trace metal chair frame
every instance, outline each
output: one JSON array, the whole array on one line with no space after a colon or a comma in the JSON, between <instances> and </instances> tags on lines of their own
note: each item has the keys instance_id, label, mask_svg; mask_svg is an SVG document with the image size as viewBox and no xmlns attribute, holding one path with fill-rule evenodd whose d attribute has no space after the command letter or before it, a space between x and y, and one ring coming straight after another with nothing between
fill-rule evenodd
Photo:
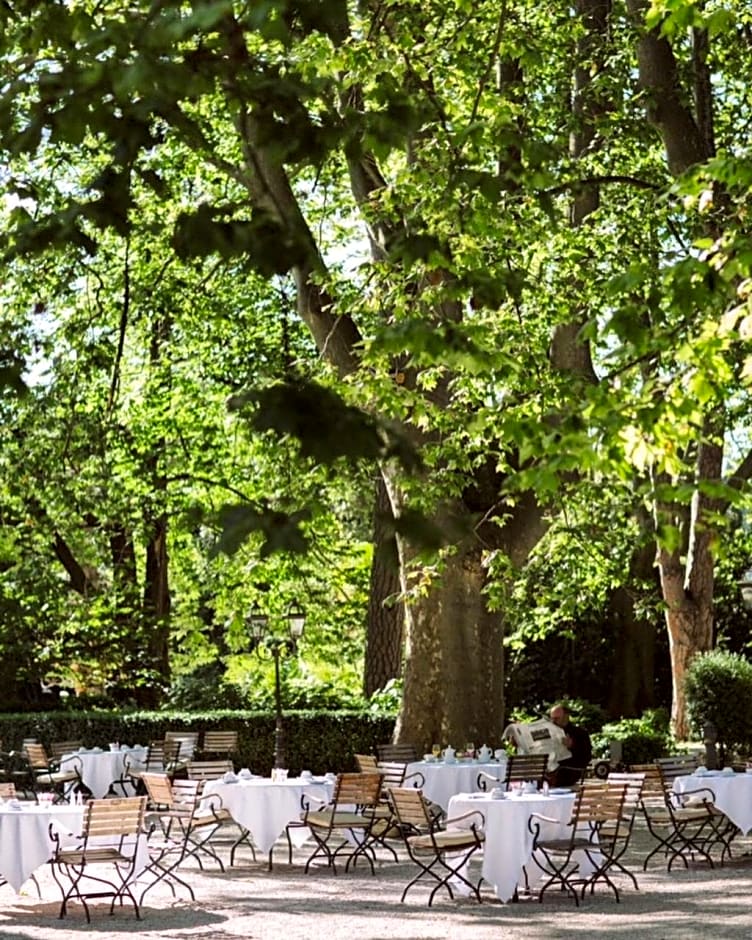
<instances>
[{"instance_id":1,"label":"metal chair frame","mask_svg":"<svg viewBox=\"0 0 752 940\"><path fill-rule=\"evenodd\" d=\"M441 828L421 790L409 788L391 788L387 791L394 816L409 857L419 870L404 888L401 899L402 903L410 889L426 877L433 879L436 883L429 895L428 904L430 908L438 891L444 887L452 900L454 896L451 882L460 882L467 886L480 904L479 881L476 885L468 879L464 871L472 855L483 846L484 837L482 829L485 822L482 812L476 811L446 820L447 827L471 818L475 819L468 827L454 828Z\"/></svg>"},{"instance_id":2,"label":"metal chair frame","mask_svg":"<svg viewBox=\"0 0 752 940\"><path fill-rule=\"evenodd\" d=\"M345 872L361 858L368 862L372 874L375 874L373 845L376 840L372 831L377 818L376 814L381 788L381 778L379 774L344 773L337 776L332 800L327 804L322 801L315 801L309 796L304 796L300 824L308 826L316 843L314 851L306 861L304 871L308 872L312 863L319 858L325 859L328 867L337 874L336 861L346 857ZM314 802L320 803L318 809L311 808Z\"/></svg>"},{"instance_id":3,"label":"metal chair frame","mask_svg":"<svg viewBox=\"0 0 752 940\"><path fill-rule=\"evenodd\" d=\"M624 804L628 787L599 781L586 781L577 791L567 836L553 839L541 838L541 822L558 822L540 814L532 814L528 822L533 838L533 860L547 879L539 891L538 898L541 903L546 892L552 885L557 885L574 899L577 907L589 887L592 895L598 882L602 882L613 891L616 901L620 900L619 890L608 874L622 852L623 838L622 828L626 825ZM584 852L593 871L588 874L580 870L580 864L573 856L578 852Z\"/></svg>"},{"instance_id":4,"label":"metal chair frame","mask_svg":"<svg viewBox=\"0 0 752 940\"><path fill-rule=\"evenodd\" d=\"M83 906L87 923L91 922L88 899L104 897L111 898L110 915L114 910L115 904L127 899L133 904L136 918L140 920L140 907L132 889L137 861L138 839L143 835L146 803L146 797L91 800L87 803L79 843L72 847L64 847L56 830L50 825L50 836L56 846L50 863L53 877L61 890L62 898L59 917L64 918L71 900L80 900ZM113 865L114 873L111 879L105 878L100 870L102 865ZM81 882L92 882L105 887L98 890L84 890ZM102 844L104 838L113 840L111 844ZM92 872L91 866L96 866L97 875ZM66 888L65 879L69 882Z\"/></svg>"}]
</instances>

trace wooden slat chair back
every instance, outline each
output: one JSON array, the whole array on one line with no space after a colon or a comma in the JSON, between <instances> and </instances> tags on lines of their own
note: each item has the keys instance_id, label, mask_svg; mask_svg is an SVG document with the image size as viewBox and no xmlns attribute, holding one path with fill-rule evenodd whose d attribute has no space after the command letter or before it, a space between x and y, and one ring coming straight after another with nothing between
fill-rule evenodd
<instances>
[{"instance_id":1,"label":"wooden slat chair back","mask_svg":"<svg viewBox=\"0 0 752 940\"><path fill-rule=\"evenodd\" d=\"M59 762L50 758L44 746L37 742L27 742L24 747L24 753L28 766L29 784L35 795L41 790L53 791L56 801L64 801L66 788L81 785L81 764L75 759L68 760L61 769Z\"/></svg>"},{"instance_id":2,"label":"wooden slat chair back","mask_svg":"<svg viewBox=\"0 0 752 940\"><path fill-rule=\"evenodd\" d=\"M50 743L50 756L55 760L60 760L64 755L74 753L83 746L82 740L64 740Z\"/></svg>"},{"instance_id":3,"label":"wooden slat chair back","mask_svg":"<svg viewBox=\"0 0 752 940\"><path fill-rule=\"evenodd\" d=\"M540 755L511 755L507 758L504 785L507 790L512 783L535 782L540 790L543 786L546 776L548 760L548 754Z\"/></svg>"},{"instance_id":4,"label":"wooden slat chair back","mask_svg":"<svg viewBox=\"0 0 752 940\"><path fill-rule=\"evenodd\" d=\"M183 764L188 761L192 760L198 748L200 732L172 730L167 730L164 735L165 742L170 741L176 741L179 745L179 751L177 759L179 763Z\"/></svg>"},{"instance_id":5,"label":"wooden slat chair back","mask_svg":"<svg viewBox=\"0 0 752 940\"><path fill-rule=\"evenodd\" d=\"M227 757L237 754L239 733L233 730L212 730L203 732L201 750L202 754L209 754L217 756L221 755Z\"/></svg>"},{"instance_id":6,"label":"wooden slat chair back","mask_svg":"<svg viewBox=\"0 0 752 940\"><path fill-rule=\"evenodd\" d=\"M354 757L358 771L361 773L378 773L378 763L376 755L366 754L355 754Z\"/></svg>"},{"instance_id":7,"label":"wooden slat chair back","mask_svg":"<svg viewBox=\"0 0 752 940\"><path fill-rule=\"evenodd\" d=\"M145 797L90 800L86 807L80 839L76 846L65 845L53 831L52 837L55 842L55 850L51 862L51 871L62 892L62 901L59 916L64 918L71 900L81 900L88 924L91 920L88 900L95 898L111 898L110 915L114 910L115 905L127 899L133 904L136 916L140 918L139 904L133 892L134 879L138 856L138 841L143 837L146 802ZM113 865L113 873L108 879L101 869L106 865ZM96 876L89 874L87 868L96 864ZM103 886L95 890L89 889L88 884Z\"/></svg>"},{"instance_id":8,"label":"wooden slat chair back","mask_svg":"<svg viewBox=\"0 0 752 940\"><path fill-rule=\"evenodd\" d=\"M479 885L467 880L466 866L471 856L482 847L484 839L482 828L484 820L480 811L446 820L446 828L441 828L421 790L410 787L388 789L388 795L396 823L411 861L418 867L418 874L410 880L404 889L401 898L402 902L411 888L427 876L436 882L429 896L428 905L432 905L436 893L443 888L448 892L450 898L454 898L453 887L461 882L469 888L480 903Z\"/></svg>"},{"instance_id":9,"label":"wooden slat chair back","mask_svg":"<svg viewBox=\"0 0 752 940\"><path fill-rule=\"evenodd\" d=\"M369 773L342 773L337 776L332 801L327 805L306 796L300 823L309 827L316 842L316 847L305 863L305 871L309 872L312 862L322 858L335 874L337 861L344 858L346 871L361 858L367 861L374 875L373 854L374 837L372 830L377 818L377 811L381 789L381 775ZM314 808L315 802L319 803L319 808Z\"/></svg>"},{"instance_id":10,"label":"wooden slat chair back","mask_svg":"<svg viewBox=\"0 0 752 940\"><path fill-rule=\"evenodd\" d=\"M225 774L234 772L234 766L232 760L228 759L222 760L206 760L188 761L186 765L186 771L189 780L195 780L202 781L213 780L222 778Z\"/></svg>"},{"instance_id":11,"label":"wooden slat chair back","mask_svg":"<svg viewBox=\"0 0 752 940\"><path fill-rule=\"evenodd\" d=\"M418 760L418 753L415 744L399 744L385 743L377 745L377 754L379 762L383 762L398 761L404 763L410 763Z\"/></svg>"},{"instance_id":12,"label":"wooden slat chair back","mask_svg":"<svg viewBox=\"0 0 752 940\"><path fill-rule=\"evenodd\" d=\"M543 822L549 823L549 818L533 813L529 821L529 828L533 835L533 860L541 870L545 880L539 891L540 903L549 887L555 886L569 894L577 906L589 888L592 894L597 883L603 883L613 891L616 901L620 900L619 892L609 874L620 856L623 843L623 827L627 825L625 818L624 804L628 787L624 784L612 784L601 780L584 782L577 791L567 836L547 839L541 835ZM592 869L588 874L575 858L577 852L584 852Z\"/></svg>"}]
</instances>

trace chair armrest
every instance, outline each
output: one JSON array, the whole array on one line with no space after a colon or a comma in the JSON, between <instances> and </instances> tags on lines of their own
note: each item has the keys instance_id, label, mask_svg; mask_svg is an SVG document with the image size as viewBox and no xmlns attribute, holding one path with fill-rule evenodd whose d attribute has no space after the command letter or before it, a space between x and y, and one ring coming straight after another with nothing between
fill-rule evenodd
<instances>
[{"instance_id":1,"label":"chair armrest","mask_svg":"<svg viewBox=\"0 0 752 940\"><path fill-rule=\"evenodd\" d=\"M418 789L422 789L425 785L425 779L423 774L419 771L414 771L404 777L403 785L407 785L407 781L411 781L410 785Z\"/></svg>"},{"instance_id":2,"label":"chair armrest","mask_svg":"<svg viewBox=\"0 0 752 940\"><path fill-rule=\"evenodd\" d=\"M472 810L457 816L445 819L445 825L447 829L453 824L467 819L471 817L477 817L480 821L480 825L482 828L485 824L485 816L480 810ZM476 822L471 824L470 828L475 828L477 824Z\"/></svg>"},{"instance_id":3,"label":"chair armrest","mask_svg":"<svg viewBox=\"0 0 752 940\"><path fill-rule=\"evenodd\" d=\"M302 813L305 815L312 811L316 811L331 805L331 801L327 798L322 798L310 793L302 793L300 799ZM312 803L318 804L312 808Z\"/></svg>"},{"instance_id":4,"label":"chair armrest","mask_svg":"<svg viewBox=\"0 0 752 940\"><path fill-rule=\"evenodd\" d=\"M561 824L561 820L553 817L549 817L539 813L533 813L529 816L527 825L529 831L534 837L534 842L540 833L541 823Z\"/></svg>"},{"instance_id":5,"label":"chair armrest","mask_svg":"<svg viewBox=\"0 0 752 940\"><path fill-rule=\"evenodd\" d=\"M702 798L702 802L715 802L715 794L713 790L708 787L701 787L690 790L685 790L679 793L672 790L670 794L671 799L680 805L680 806L689 801L684 798L694 796L700 794L706 794Z\"/></svg>"},{"instance_id":6,"label":"chair armrest","mask_svg":"<svg viewBox=\"0 0 752 940\"><path fill-rule=\"evenodd\" d=\"M484 771L480 771L477 776L476 781L479 790L484 792L488 790L487 781L492 783L494 787L497 786L503 785L504 781L491 775Z\"/></svg>"}]
</instances>

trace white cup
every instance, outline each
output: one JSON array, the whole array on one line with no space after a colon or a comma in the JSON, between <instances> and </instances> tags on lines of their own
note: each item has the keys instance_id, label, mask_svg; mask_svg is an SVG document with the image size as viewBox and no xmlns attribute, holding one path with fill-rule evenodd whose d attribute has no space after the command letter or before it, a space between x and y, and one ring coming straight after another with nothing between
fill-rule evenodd
<instances>
[{"instance_id":1,"label":"white cup","mask_svg":"<svg viewBox=\"0 0 752 940\"><path fill-rule=\"evenodd\" d=\"M301 779L307 780L311 780L312 778L312 772L309 770L302 770L300 774Z\"/></svg>"}]
</instances>

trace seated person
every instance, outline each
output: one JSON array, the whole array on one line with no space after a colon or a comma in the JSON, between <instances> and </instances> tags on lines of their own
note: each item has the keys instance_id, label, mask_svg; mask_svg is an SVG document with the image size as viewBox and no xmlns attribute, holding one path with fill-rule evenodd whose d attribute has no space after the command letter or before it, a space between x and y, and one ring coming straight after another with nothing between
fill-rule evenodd
<instances>
[{"instance_id":1,"label":"seated person","mask_svg":"<svg viewBox=\"0 0 752 940\"><path fill-rule=\"evenodd\" d=\"M551 722L561 728L566 736L564 742L572 756L559 762L558 768L551 774L550 781L554 786L572 786L578 783L583 779L587 767L592 757L592 748L589 734L582 728L572 724L567 706L563 704L557 704L551 710L549 715Z\"/></svg>"}]
</instances>

